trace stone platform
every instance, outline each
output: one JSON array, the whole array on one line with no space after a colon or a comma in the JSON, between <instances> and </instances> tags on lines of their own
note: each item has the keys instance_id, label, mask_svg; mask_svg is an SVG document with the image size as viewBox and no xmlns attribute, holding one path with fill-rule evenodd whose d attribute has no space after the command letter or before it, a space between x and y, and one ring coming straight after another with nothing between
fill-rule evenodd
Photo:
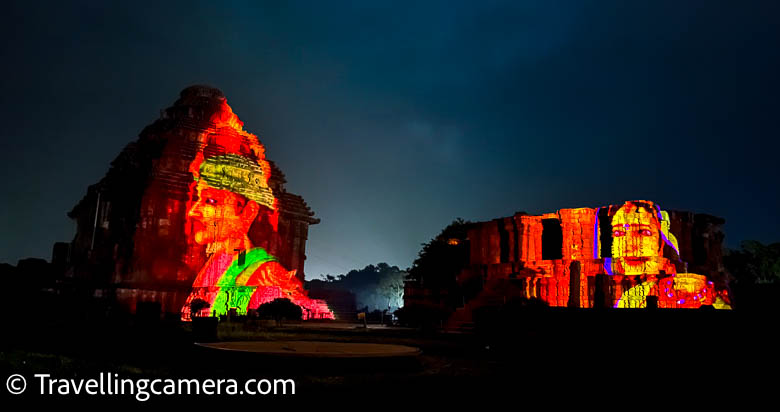
<instances>
[{"instance_id":1,"label":"stone platform","mask_svg":"<svg viewBox=\"0 0 780 412\"><path fill-rule=\"evenodd\" d=\"M403 357L414 357L421 353L420 349L410 346L387 344L330 342L324 341L238 341L236 342L202 343L195 343L202 347L234 352L245 352L284 357L309 358L380 358Z\"/></svg>"}]
</instances>

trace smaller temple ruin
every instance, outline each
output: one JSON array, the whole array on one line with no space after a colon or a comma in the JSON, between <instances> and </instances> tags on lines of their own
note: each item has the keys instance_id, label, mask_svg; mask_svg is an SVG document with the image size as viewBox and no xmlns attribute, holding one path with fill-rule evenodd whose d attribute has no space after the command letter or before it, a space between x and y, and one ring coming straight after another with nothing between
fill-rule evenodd
<instances>
[{"instance_id":1,"label":"smaller temple ruin","mask_svg":"<svg viewBox=\"0 0 780 412\"><path fill-rule=\"evenodd\" d=\"M651 201L628 201L623 204L596 208L562 209L556 212L533 216L523 213L490 221L470 224L466 241L469 245L468 265L458 275L454 286L448 290L432 291L419 282L412 281L406 284L405 305L432 305L449 314L449 324L456 325L471 322L474 310L480 307L502 305L514 299L539 299L550 306L581 308L607 307L620 308L699 308L703 306L723 309L730 308L728 277L722 262L723 219L709 215L680 211L665 211Z\"/></svg>"}]
</instances>

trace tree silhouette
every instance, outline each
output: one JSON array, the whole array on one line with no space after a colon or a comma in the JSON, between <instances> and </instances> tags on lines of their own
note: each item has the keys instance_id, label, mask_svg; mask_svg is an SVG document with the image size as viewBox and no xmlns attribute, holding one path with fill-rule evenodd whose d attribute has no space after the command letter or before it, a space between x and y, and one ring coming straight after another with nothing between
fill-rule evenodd
<instances>
[{"instance_id":1,"label":"tree silhouette","mask_svg":"<svg viewBox=\"0 0 780 412\"><path fill-rule=\"evenodd\" d=\"M197 298L193 300L192 300L190 304L190 310L191 316L199 316L200 311L203 309L210 307L209 303L202 299Z\"/></svg>"},{"instance_id":2,"label":"tree silhouette","mask_svg":"<svg viewBox=\"0 0 780 412\"><path fill-rule=\"evenodd\" d=\"M743 285L756 284L767 284L780 283L780 243L774 243L769 245L765 245L757 241L748 241L742 242L740 250L730 251L724 256L724 263L734 279L735 283Z\"/></svg>"},{"instance_id":3,"label":"tree silhouette","mask_svg":"<svg viewBox=\"0 0 780 412\"><path fill-rule=\"evenodd\" d=\"M409 273L408 278L415 281L428 288L447 288L454 285L457 274L468 265L469 255L469 246L467 238L467 233L471 223L458 217L437 236L423 246Z\"/></svg>"},{"instance_id":4,"label":"tree silhouette","mask_svg":"<svg viewBox=\"0 0 780 412\"><path fill-rule=\"evenodd\" d=\"M357 307L366 307L368 311L395 309L403 305L403 282L408 272L384 262L375 265L370 264L361 269L354 269L345 274L341 274L337 276L327 275L321 275L322 280L314 280L309 283L319 288L333 290L343 290L354 294Z\"/></svg>"},{"instance_id":5,"label":"tree silhouette","mask_svg":"<svg viewBox=\"0 0 780 412\"><path fill-rule=\"evenodd\" d=\"M259 305L258 312L259 316L267 318L272 318L276 320L277 326L282 326L282 319L293 320L301 320L303 314L301 308L288 299L284 298L277 298L272 301Z\"/></svg>"}]
</instances>

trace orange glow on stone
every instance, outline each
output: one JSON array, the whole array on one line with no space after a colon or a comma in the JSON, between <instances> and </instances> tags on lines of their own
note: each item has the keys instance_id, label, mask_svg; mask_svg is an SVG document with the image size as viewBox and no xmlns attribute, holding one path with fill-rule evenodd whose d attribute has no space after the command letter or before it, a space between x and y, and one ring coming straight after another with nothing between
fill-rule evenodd
<instances>
[{"instance_id":1,"label":"orange glow on stone","mask_svg":"<svg viewBox=\"0 0 780 412\"><path fill-rule=\"evenodd\" d=\"M287 298L303 308L304 318L335 318L324 302L308 298L300 280L293 271L289 271L263 249L254 245L248 235L251 226L258 220L268 222L275 233L278 229L278 201L268 183L272 169L264 157L265 150L254 135L243 131L243 124L224 101L219 110L210 118L218 130L209 139L220 148L209 156L204 151L199 153L188 167L196 183L192 186L187 215L188 237L190 244L204 246L208 257L193 283L193 290L182 309L182 319L190 320L189 304L195 299L202 299L210 305L208 311L212 315L223 315L233 310L242 315L275 298Z\"/></svg>"},{"instance_id":2,"label":"orange glow on stone","mask_svg":"<svg viewBox=\"0 0 780 412\"><path fill-rule=\"evenodd\" d=\"M688 265L680 255L681 251L691 254L693 238L692 222L686 213L672 215L651 201L638 200L599 208L562 209L556 212L534 216L521 214L471 225L468 234L470 245L470 267L457 277L463 289L475 285L469 280L482 275L484 287L477 291L469 291L475 303L465 302L465 310L459 313L470 313L479 302L508 300L517 297L541 299L552 306L594 307L598 286L606 304L620 308L642 308L647 306L647 296L657 297L659 308L698 308L706 304L721 309L730 309L730 300L725 282L726 274L719 272L717 261L701 269L710 270L706 275L685 272ZM560 228L560 235L544 237L545 230ZM719 244L712 243L713 257L718 257ZM508 283L512 285L511 291L502 286ZM597 282L597 276L603 276L605 280ZM717 236L707 237L717 243ZM469 315L459 315L463 322ZM691 225L682 233L685 224ZM561 258L544 258L553 255Z\"/></svg>"}]
</instances>

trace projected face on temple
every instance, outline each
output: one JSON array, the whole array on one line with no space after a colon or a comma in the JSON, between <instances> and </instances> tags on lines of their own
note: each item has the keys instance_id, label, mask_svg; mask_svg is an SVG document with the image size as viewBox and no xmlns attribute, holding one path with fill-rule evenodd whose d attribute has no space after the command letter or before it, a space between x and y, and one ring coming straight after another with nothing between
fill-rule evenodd
<instances>
[{"instance_id":1,"label":"projected face on temple","mask_svg":"<svg viewBox=\"0 0 780 412\"><path fill-rule=\"evenodd\" d=\"M661 254L661 242L658 219L654 211L628 202L612 217L612 257L617 259L622 266L622 273L629 274L657 273L659 264L657 259Z\"/></svg>"},{"instance_id":2,"label":"projected face on temple","mask_svg":"<svg viewBox=\"0 0 780 412\"><path fill-rule=\"evenodd\" d=\"M199 244L206 244L233 239L241 239L248 231L258 212L258 205L253 201L249 201L241 195L225 190L217 189L209 186L204 180L200 180L196 188L197 192L197 200L187 214L192 223L192 234L195 242Z\"/></svg>"},{"instance_id":3,"label":"projected face on temple","mask_svg":"<svg viewBox=\"0 0 780 412\"><path fill-rule=\"evenodd\" d=\"M236 241L245 240L250 227L263 206L270 210L274 209L275 199L271 190L267 184L267 171L259 164L251 159L238 155L228 154L204 159L196 159L191 169L197 183L194 189L193 203L188 212L194 242L198 244L216 244L216 248L229 252L242 245L235 245Z\"/></svg>"},{"instance_id":4,"label":"projected face on temple","mask_svg":"<svg viewBox=\"0 0 780 412\"><path fill-rule=\"evenodd\" d=\"M242 124L223 100L220 111L210 118L217 132L207 138L208 144L194 156L188 167L194 181L190 182L185 229L189 249L187 258L199 266L191 291L181 309L181 320L191 320L193 315L221 316L233 312L243 315L265 303L281 298L288 299L305 310L304 317L333 319L334 315L323 301L308 298L296 270L288 270L274 254L287 249L288 239L283 239L278 230L280 205L270 185L281 188L280 180L271 180L272 166L265 158L264 149L255 136L243 131ZM191 305L198 300L207 303L206 313ZM206 258L202 264L201 256Z\"/></svg>"}]
</instances>

